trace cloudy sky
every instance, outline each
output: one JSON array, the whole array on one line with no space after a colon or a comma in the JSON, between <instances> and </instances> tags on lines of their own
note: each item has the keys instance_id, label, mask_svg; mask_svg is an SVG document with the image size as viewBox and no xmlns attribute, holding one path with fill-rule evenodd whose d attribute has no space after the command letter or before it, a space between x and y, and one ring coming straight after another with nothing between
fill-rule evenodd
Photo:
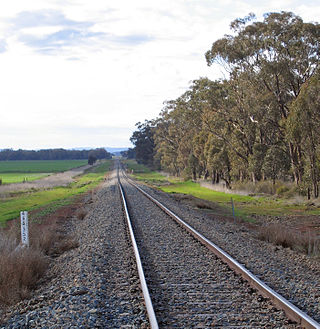
<instances>
[{"instance_id":1,"label":"cloudy sky","mask_svg":"<svg viewBox=\"0 0 320 329\"><path fill-rule=\"evenodd\" d=\"M299 15L306 21L320 21L320 2L316 0L303 1L285 0L272 1L232 0L113 0L11 0L0 2L0 148L16 148L32 149L62 147L66 148L81 147L127 147L136 122L155 118L162 109L164 101L177 98L189 87L190 81L205 75L212 79L220 77L222 73L218 67L207 67L204 54L215 40L230 32L229 23L236 18L245 16L252 11L261 19L263 13L282 10L291 11Z\"/></svg>"}]
</instances>

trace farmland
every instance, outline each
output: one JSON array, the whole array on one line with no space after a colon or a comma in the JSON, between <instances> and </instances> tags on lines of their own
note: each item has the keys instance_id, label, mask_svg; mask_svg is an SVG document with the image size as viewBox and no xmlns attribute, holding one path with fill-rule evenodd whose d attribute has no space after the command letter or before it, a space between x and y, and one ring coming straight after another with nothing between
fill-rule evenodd
<instances>
[{"instance_id":1,"label":"farmland","mask_svg":"<svg viewBox=\"0 0 320 329\"><path fill-rule=\"evenodd\" d=\"M87 160L30 160L26 161L0 161L0 173L18 172L21 173L48 173L59 172L67 170L87 164Z\"/></svg>"},{"instance_id":2,"label":"farmland","mask_svg":"<svg viewBox=\"0 0 320 329\"><path fill-rule=\"evenodd\" d=\"M44 177L51 173L61 172L77 167L85 165L88 161L84 160L30 160L28 161L0 161L0 179L2 180L2 184L17 183L27 181L33 181Z\"/></svg>"},{"instance_id":3,"label":"farmland","mask_svg":"<svg viewBox=\"0 0 320 329\"><path fill-rule=\"evenodd\" d=\"M3 224L7 221L18 217L21 210L25 210L30 211L45 207L44 211L54 211L62 205L70 204L75 196L88 191L96 187L103 179L106 173L109 169L111 165L111 160L108 160L95 167L92 167L83 174L74 178L72 182L64 186L58 186L48 189L44 189L20 191L2 195L0 202L0 224Z\"/></svg>"}]
</instances>

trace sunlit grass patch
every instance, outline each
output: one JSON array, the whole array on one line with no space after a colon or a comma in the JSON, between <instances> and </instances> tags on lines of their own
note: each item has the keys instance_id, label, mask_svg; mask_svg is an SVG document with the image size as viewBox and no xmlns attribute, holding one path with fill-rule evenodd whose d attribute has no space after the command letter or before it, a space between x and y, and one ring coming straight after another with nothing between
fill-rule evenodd
<instances>
[{"instance_id":1,"label":"sunlit grass patch","mask_svg":"<svg viewBox=\"0 0 320 329\"><path fill-rule=\"evenodd\" d=\"M87 160L26 160L24 161L0 161L0 173L49 173L65 171L77 167L82 166L87 164Z\"/></svg>"},{"instance_id":2,"label":"sunlit grass patch","mask_svg":"<svg viewBox=\"0 0 320 329\"><path fill-rule=\"evenodd\" d=\"M28 182L32 181L45 177L49 175L49 173L0 173L0 179L2 180L2 184L18 183L23 182Z\"/></svg>"},{"instance_id":3,"label":"sunlit grass patch","mask_svg":"<svg viewBox=\"0 0 320 329\"><path fill-rule=\"evenodd\" d=\"M320 214L320 209L315 207L304 204L290 204L283 200L265 197L256 197L220 192L215 191L201 186L197 183L191 181L181 182L165 186L160 186L160 189L168 193L175 193L188 194L198 198L211 201L231 211L231 197L233 201L235 209L235 216L248 220L254 215L267 215L274 216L293 215L298 213L311 214Z\"/></svg>"},{"instance_id":4,"label":"sunlit grass patch","mask_svg":"<svg viewBox=\"0 0 320 329\"><path fill-rule=\"evenodd\" d=\"M31 191L23 193L15 194L11 196L0 199L0 224L3 224L10 219L17 218L22 210L31 211L51 204L53 212L58 207L72 202L72 198L80 194L88 191L96 187L103 180L106 173L106 168L110 168L110 162L108 166L104 163L101 170L96 167L91 168L93 172L88 172L84 175L78 176L72 183L65 187L57 187L49 190Z\"/></svg>"},{"instance_id":5,"label":"sunlit grass patch","mask_svg":"<svg viewBox=\"0 0 320 329\"><path fill-rule=\"evenodd\" d=\"M151 171L152 170L142 164L139 164L135 161L137 160L129 159L127 160L122 161L130 172L135 173L150 173Z\"/></svg>"}]
</instances>

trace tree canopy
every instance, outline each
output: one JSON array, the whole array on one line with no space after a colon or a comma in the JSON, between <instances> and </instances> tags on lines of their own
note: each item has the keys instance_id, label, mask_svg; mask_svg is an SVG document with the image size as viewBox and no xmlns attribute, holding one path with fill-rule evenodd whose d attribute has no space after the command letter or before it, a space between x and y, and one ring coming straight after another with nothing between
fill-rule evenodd
<instances>
[{"instance_id":1,"label":"tree canopy","mask_svg":"<svg viewBox=\"0 0 320 329\"><path fill-rule=\"evenodd\" d=\"M236 180L260 180L293 179L303 190L311 189L316 198L318 194L320 149L319 141L320 123L320 73L319 69L320 57L320 25L316 23L306 23L298 16L290 12L265 13L263 21L257 21L254 14L234 20L230 25L232 33L214 42L205 55L208 66L218 62L226 71L228 78L224 80L211 81L205 77L195 80L187 91L175 100L167 101L158 118L143 125L138 124L138 131L134 132L132 139L140 162L150 164L157 160L163 168L177 175L183 175L194 179L199 176L210 177L214 183L222 179L228 187ZM144 152L139 153L142 144Z\"/></svg>"}]
</instances>

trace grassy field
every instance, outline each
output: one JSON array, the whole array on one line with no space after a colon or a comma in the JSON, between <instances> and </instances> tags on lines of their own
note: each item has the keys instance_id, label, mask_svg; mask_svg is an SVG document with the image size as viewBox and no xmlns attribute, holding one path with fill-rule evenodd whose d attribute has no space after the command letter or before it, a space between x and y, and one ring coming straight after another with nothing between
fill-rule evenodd
<instances>
[{"instance_id":1,"label":"grassy field","mask_svg":"<svg viewBox=\"0 0 320 329\"><path fill-rule=\"evenodd\" d=\"M290 215L297 215L301 214L310 215L320 215L320 207L312 203L292 202L292 200L278 199L271 197L258 197L220 192L215 191L201 186L197 183L190 181L183 182L176 178L164 176L147 168L143 168L144 166L135 164L134 160L126 161L129 171L133 170L132 176L137 179L154 185L163 191L169 193L173 193L190 195L203 200L207 200L215 204L227 214L232 215L231 197L234 204L236 217L251 221L255 215L281 216Z\"/></svg>"},{"instance_id":2,"label":"grassy field","mask_svg":"<svg viewBox=\"0 0 320 329\"><path fill-rule=\"evenodd\" d=\"M68 170L77 167L82 166L87 164L87 160L30 160L28 161L0 161L0 175L3 173L49 173L60 172Z\"/></svg>"},{"instance_id":3,"label":"grassy field","mask_svg":"<svg viewBox=\"0 0 320 329\"><path fill-rule=\"evenodd\" d=\"M0 161L0 179L2 180L2 184L17 183L25 181L32 181L46 176L51 173L61 172L64 171L87 164L87 160L33 160L28 161Z\"/></svg>"},{"instance_id":4,"label":"grassy field","mask_svg":"<svg viewBox=\"0 0 320 329\"><path fill-rule=\"evenodd\" d=\"M107 160L107 161L96 167L91 168L83 175L77 177L73 183L65 187L59 187L48 190L12 194L11 196L0 200L0 224L4 224L8 220L15 218L19 216L20 211L24 210L29 211L41 208L45 206L49 206L50 211L54 211L56 208L71 202L73 197L80 194L88 191L96 187L103 180L106 173L112 164L112 160ZM47 209L43 211L49 211Z\"/></svg>"},{"instance_id":5,"label":"grassy field","mask_svg":"<svg viewBox=\"0 0 320 329\"><path fill-rule=\"evenodd\" d=\"M124 160L126 161L122 161L127 167L130 173L133 174L135 179L149 183L147 182L149 182L153 184L162 184L167 182L171 183L175 183L180 181L182 179L170 176L166 176L156 171L152 171L148 168L145 166L141 164L137 164L135 160Z\"/></svg>"},{"instance_id":6,"label":"grassy field","mask_svg":"<svg viewBox=\"0 0 320 329\"><path fill-rule=\"evenodd\" d=\"M0 173L0 179L2 180L2 184L18 183L21 182L28 181L32 181L45 177L49 175L49 173Z\"/></svg>"}]
</instances>

